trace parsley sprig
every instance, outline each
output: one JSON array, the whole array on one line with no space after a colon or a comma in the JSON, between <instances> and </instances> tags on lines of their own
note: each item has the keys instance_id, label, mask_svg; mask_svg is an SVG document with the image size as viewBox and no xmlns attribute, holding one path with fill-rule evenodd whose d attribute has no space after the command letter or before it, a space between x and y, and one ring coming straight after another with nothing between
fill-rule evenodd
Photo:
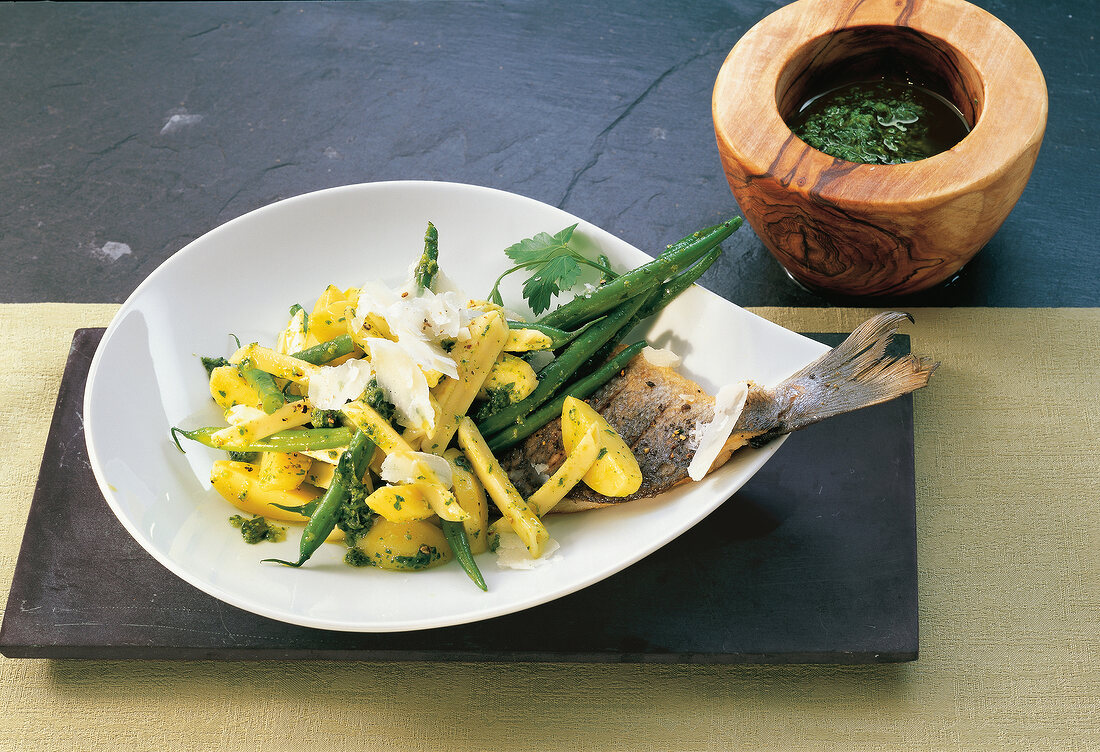
<instances>
[{"instance_id":1,"label":"parsley sprig","mask_svg":"<svg viewBox=\"0 0 1100 752\"><path fill-rule=\"evenodd\" d=\"M519 242L505 249L505 254L516 263L496 279L488 298L498 305L504 305L498 288L504 277L522 269L530 269L535 271L523 284L522 294L536 316L549 309L551 298L572 287L578 282L585 266L599 270L607 278L614 278L617 274L606 265L592 260L583 255L577 242L573 238L573 233L578 225L574 224L553 235L543 232Z\"/></svg>"}]
</instances>

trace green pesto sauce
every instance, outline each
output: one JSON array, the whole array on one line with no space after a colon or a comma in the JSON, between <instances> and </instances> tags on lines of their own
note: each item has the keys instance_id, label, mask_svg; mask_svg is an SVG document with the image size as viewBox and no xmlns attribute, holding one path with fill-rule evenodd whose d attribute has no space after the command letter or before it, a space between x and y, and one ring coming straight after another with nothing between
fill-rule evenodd
<instances>
[{"instance_id":1,"label":"green pesto sauce","mask_svg":"<svg viewBox=\"0 0 1100 752\"><path fill-rule=\"evenodd\" d=\"M358 548L353 547L348 549L343 560L350 566L357 567L373 566L374 563L367 554Z\"/></svg>"},{"instance_id":2,"label":"green pesto sauce","mask_svg":"<svg viewBox=\"0 0 1100 752\"><path fill-rule=\"evenodd\" d=\"M799 138L819 151L850 162L869 164L897 164L921 160L950 149L967 135L969 128L961 113L948 101L934 92L914 84L883 81L849 83L808 101L795 117L790 128Z\"/></svg>"},{"instance_id":3,"label":"green pesto sauce","mask_svg":"<svg viewBox=\"0 0 1100 752\"><path fill-rule=\"evenodd\" d=\"M392 558L393 563L402 568L412 570L418 570L426 568L443 556L435 547L425 545L420 546L416 555L409 556L395 555Z\"/></svg>"},{"instance_id":4,"label":"green pesto sauce","mask_svg":"<svg viewBox=\"0 0 1100 752\"><path fill-rule=\"evenodd\" d=\"M242 536L246 543L255 544L264 541L280 542L286 538L286 528L270 524L263 516L255 516L249 519L239 515L234 515L229 518L230 523L241 530Z\"/></svg>"}]
</instances>

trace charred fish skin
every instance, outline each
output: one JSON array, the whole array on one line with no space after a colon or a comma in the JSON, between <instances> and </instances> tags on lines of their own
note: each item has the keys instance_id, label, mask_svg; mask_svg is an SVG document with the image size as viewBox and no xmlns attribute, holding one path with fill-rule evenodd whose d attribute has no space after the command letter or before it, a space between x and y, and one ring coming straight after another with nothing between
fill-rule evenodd
<instances>
[{"instance_id":1,"label":"charred fish skin","mask_svg":"<svg viewBox=\"0 0 1100 752\"><path fill-rule=\"evenodd\" d=\"M884 312L861 324L839 345L771 389L750 383L746 404L732 432L710 470L722 466L738 448L748 445L760 447L775 439L825 419L890 400L924 387L939 364L918 356L887 357L886 349L901 323L913 319L906 313ZM638 460L644 478L636 494L614 498L602 496L581 484L555 508L555 512L579 511L654 496L688 480L687 470L696 448L694 437L699 426L713 420L715 400L696 384L671 369L654 365L637 355L627 367L587 401L624 437ZM546 474L553 473L565 458L559 421L552 421L500 458L521 494L528 495L539 487Z\"/></svg>"}]
</instances>

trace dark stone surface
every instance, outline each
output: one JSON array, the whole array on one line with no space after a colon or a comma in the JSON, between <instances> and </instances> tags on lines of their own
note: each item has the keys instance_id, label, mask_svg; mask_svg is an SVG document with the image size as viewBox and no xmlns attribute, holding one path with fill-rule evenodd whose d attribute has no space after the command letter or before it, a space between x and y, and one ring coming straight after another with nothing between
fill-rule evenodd
<instances>
[{"instance_id":1,"label":"dark stone surface","mask_svg":"<svg viewBox=\"0 0 1100 752\"><path fill-rule=\"evenodd\" d=\"M577 593L529 610L465 626L391 634L357 634L310 629L276 622L226 605L176 578L140 548L111 513L98 490L87 462L80 411L89 362L103 330L78 330L63 381L0 633L0 652L10 657L159 658L327 658L331 659L861 663L911 660L917 657L917 586L912 399L907 397L828 421L795 435L737 495L684 535L621 573ZM822 342L838 344L840 335L823 335ZM907 352L908 338L900 335L896 343Z\"/></svg>"},{"instance_id":2,"label":"dark stone surface","mask_svg":"<svg viewBox=\"0 0 1100 752\"><path fill-rule=\"evenodd\" d=\"M773 0L700 0L696 2L387 2L364 3L0 4L0 135L0 259L0 302L121 302L154 268L189 241L233 217L288 196L346 183L411 178L467 182L510 190L566 209L651 252L695 228L719 221L736 210L719 166L710 116L710 89L726 53L749 27L781 4ZM1100 259L1092 178L1097 171L1098 74L1095 55L1100 3L1089 1L978 0L1020 34L1042 65L1051 95L1047 135L1032 180L1012 216L954 286L906 301L909 305L1088 306L1100 304ZM747 226L726 243L727 253L702 279L705 286L742 305L821 305L823 300L794 286Z\"/></svg>"}]
</instances>

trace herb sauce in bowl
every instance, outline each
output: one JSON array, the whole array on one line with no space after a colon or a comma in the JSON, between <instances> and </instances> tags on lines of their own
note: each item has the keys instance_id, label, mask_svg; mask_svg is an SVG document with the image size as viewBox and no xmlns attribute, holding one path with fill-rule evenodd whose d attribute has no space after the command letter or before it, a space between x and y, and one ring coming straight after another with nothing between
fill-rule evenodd
<instances>
[{"instance_id":1,"label":"herb sauce in bowl","mask_svg":"<svg viewBox=\"0 0 1100 752\"><path fill-rule=\"evenodd\" d=\"M849 83L813 97L802 106L790 124L791 130L802 140L819 151L850 162L870 164L899 164L924 159L952 148L968 134L969 125L959 110L945 98L926 88L907 82L880 80Z\"/></svg>"}]
</instances>

